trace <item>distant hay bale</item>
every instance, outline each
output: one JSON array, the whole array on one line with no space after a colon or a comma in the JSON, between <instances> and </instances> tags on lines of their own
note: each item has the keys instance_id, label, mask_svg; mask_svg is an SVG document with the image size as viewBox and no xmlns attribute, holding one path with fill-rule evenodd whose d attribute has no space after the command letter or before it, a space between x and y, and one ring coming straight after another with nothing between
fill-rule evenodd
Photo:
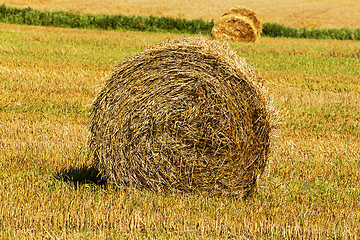
<instances>
[{"instance_id":1,"label":"distant hay bale","mask_svg":"<svg viewBox=\"0 0 360 240\"><path fill-rule=\"evenodd\" d=\"M235 7L224 13L222 16L230 15L234 15L246 17L252 21L252 22L255 27L257 34L257 35L259 38L262 32L262 25L260 20L257 14L251 9L245 7L239 6L237 7Z\"/></svg>"},{"instance_id":2,"label":"distant hay bale","mask_svg":"<svg viewBox=\"0 0 360 240\"><path fill-rule=\"evenodd\" d=\"M262 25L256 13L252 10L248 8L242 7L234 7L228 11L223 14L216 22L212 30L212 37L217 40L230 41L234 41L255 42L260 36L262 32Z\"/></svg>"},{"instance_id":3,"label":"distant hay bale","mask_svg":"<svg viewBox=\"0 0 360 240\"><path fill-rule=\"evenodd\" d=\"M264 169L268 158L271 134L273 127L271 105L261 78L256 71L234 52L213 41L202 38L185 38L169 42L165 42L145 50L121 63L111 75L95 100L92 108L90 148L94 156L94 164L104 178L121 187L132 187L150 189L156 191L170 191L201 192L220 195L247 195L253 188Z\"/></svg>"},{"instance_id":4,"label":"distant hay bale","mask_svg":"<svg viewBox=\"0 0 360 240\"><path fill-rule=\"evenodd\" d=\"M236 41L251 42L255 42L258 38L257 32L255 27L252 22L252 21L245 17L233 15L227 15L220 18L216 23L212 29L212 37L217 40L227 41L231 41L236 42Z\"/></svg>"}]
</instances>

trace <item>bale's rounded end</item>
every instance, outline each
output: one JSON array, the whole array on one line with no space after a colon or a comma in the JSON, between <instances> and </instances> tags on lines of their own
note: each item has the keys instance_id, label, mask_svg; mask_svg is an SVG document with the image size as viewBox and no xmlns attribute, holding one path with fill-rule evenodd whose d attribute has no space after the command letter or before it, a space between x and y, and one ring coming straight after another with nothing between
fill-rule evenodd
<instances>
[{"instance_id":1,"label":"bale's rounded end","mask_svg":"<svg viewBox=\"0 0 360 240\"><path fill-rule=\"evenodd\" d=\"M255 185L258 177L264 171L269 153L271 136L273 127L271 105L259 74L233 51L213 41L202 38L186 38L160 44L143 51L119 65L110 77L94 102L92 111L90 148L95 158L95 165L105 178L121 187L131 186L159 191L165 190L176 191L192 191L205 192L223 195L245 195L251 191Z\"/></svg>"}]
</instances>

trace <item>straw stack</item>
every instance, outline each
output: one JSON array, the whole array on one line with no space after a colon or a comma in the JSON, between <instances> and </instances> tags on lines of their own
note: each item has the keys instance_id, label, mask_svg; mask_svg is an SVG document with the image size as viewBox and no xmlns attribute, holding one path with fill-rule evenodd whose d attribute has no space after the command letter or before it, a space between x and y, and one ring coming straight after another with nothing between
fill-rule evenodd
<instances>
[{"instance_id":1,"label":"straw stack","mask_svg":"<svg viewBox=\"0 0 360 240\"><path fill-rule=\"evenodd\" d=\"M233 51L214 42L203 38L186 38L159 44L143 51L120 64L109 78L94 102L92 110L90 147L95 159L94 164L104 178L120 187L131 187L150 189L156 191L170 191L201 192L220 195L237 195L246 196L253 188L267 163L272 132L274 126L270 101L259 74Z\"/></svg>"},{"instance_id":2,"label":"straw stack","mask_svg":"<svg viewBox=\"0 0 360 240\"><path fill-rule=\"evenodd\" d=\"M212 34L213 38L218 40L233 41L237 41L254 42L260 37L262 30L262 25L256 13L252 10L248 8L242 7L235 7L224 13L221 18L218 19L212 30Z\"/></svg>"}]
</instances>

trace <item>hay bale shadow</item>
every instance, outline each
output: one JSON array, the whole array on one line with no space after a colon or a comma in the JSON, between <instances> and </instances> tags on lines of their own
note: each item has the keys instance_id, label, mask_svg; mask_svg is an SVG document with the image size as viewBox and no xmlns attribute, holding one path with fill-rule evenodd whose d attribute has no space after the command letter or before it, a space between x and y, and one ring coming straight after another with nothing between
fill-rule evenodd
<instances>
[{"instance_id":1,"label":"hay bale shadow","mask_svg":"<svg viewBox=\"0 0 360 240\"><path fill-rule=\"evenodd\" d=\"M63 169L58 172L59 173L54 174L54 178L57 180L65 182L73 183L76 189L79 185L89 184L92 184L98 186L106 186L106 182L103 178L102 180L100 173L99 175L99 171L92 166L83 165L79 167L72 167L68 169Z\"/></svg>"}]
</instances>

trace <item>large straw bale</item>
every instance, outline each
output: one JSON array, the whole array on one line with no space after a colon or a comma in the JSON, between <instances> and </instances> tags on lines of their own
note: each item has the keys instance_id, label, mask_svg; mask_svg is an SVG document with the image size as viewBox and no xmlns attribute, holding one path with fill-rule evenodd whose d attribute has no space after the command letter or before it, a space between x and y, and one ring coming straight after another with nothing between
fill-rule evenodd
<instances>
[{"instance_id":1,"label":"large straw bale","mask_svg":"<svg viewBox=\"0 0 360 240\"><path fill-rule=\"evenodd\" d=\"M249 18L232 14L226 15L218 19L218 20L212 29L212 37L217 40L228 41L234 41L255 42L258 38L258 34L256 28L253 23Z\"/></svg>"},{"instance_id":2,"label":"large straw bale","mask_svg":"<svg viewBox=\"0 0 360 240\"><path fill-rule=\"evenodd\" d=\"M94 102L92 110L90 148L94 156L94 164L104 178L120 187L128 187L145 188L157 191L171 191L200 192L224 195L247 195L253 188L258 178L264 170L268 158L271 135L273 127L271 105L261 79L257 72L233 51L212 41L201 38L185 38L169 42L165 42L147 49L121 63L109 78Z\"/></svg>"},{"instance_id":3,"label":"large straw bale","mask_svg":"<svg viewBox=\"0 0 360 240\"><path fill-rule=\"evenodd\" d=\"M251 20L256 30L257 35L259 38L262 32L262 25L260 20L258 16L252 9L245 7L241 6L237 6L232 8L228 11L223 14L222 16L231 15L241 16L246 17Z\"/></svg>"}]
</instances>

